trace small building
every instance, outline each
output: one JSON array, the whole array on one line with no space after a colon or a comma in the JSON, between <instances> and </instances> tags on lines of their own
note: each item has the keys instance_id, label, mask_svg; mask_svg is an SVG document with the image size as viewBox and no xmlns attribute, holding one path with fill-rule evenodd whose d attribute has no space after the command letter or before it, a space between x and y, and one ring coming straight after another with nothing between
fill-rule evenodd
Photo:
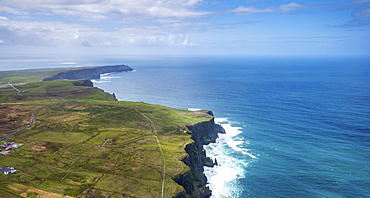
<instances>
[{"instance_id":1,"label":"small building","mask_svg":"<svg viewBox=\"0 0 370 198\"><path fill-rule=\"evenodd\" d=\"M4 151L5 150L6 151L10 151L14 148L12 147L5 147Z\"/></svg>"},{"instance_id":2,"label":"small building","mask_svg":"<svg viewBox=\"0 0 370 198\"><path fill-rule=\"evenodd\" d=\"M0 145L0 147L4 147L5 148L9 147L14 148L19 148L20 146L20 144L16 143L7 142L2 145Z\"/></svg>"},{"instance_id":3,"label":"small building","mask_svg":"<svg viewBox=\"0 0 370 198\"><path fill-rule=\"evenodd\" d=\"M0 172L1 172L6 175L13 173L17 172L15 171L17 170L13 167L4 166L0 166Z\"/></svg>"}]
</instances>

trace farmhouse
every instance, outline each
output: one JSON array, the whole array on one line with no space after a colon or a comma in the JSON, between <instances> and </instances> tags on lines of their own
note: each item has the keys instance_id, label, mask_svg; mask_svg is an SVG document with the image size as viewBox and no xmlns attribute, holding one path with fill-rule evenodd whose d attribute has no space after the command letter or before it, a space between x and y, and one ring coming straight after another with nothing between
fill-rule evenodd
<instances>
[{"instance_id":1,"label":"farmhouse","mask_svg":"<svg viewBox=\"0 0 370 198\"><path fill-rule=\"evenodd\" d=\"M6 148L10 148L8 147L13 148L19 148L20 146L21 145L17 143L7 142L2 145L0 145L0 147Z\"/></svg>"},{"instance_id":2,"label":"farmhouse","mask_svg":"<svg viewBox=\"0 0 370 198\"><path fill-rule=\"evenodd\" d=\"M0 172L1 172L6 175L8 175L8 174L16 172L16 169L13 167L4 166L0 166Z\"/></svg>"}]
</instances>

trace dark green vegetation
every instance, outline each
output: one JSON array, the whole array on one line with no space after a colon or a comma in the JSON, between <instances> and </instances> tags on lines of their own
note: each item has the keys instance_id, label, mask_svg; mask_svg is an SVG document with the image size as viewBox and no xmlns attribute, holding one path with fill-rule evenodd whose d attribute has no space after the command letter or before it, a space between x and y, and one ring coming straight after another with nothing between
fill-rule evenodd
<instances>
[{"instance_id":1,"label":"dark green vegetation","mask_svg":"<svg viewBox=\"0 0 370 198\"><path fill-rule=\"evenodd\" d=\"M213 116L206 112L192 112L143 103L127 102L118 102L113 96L93 87L79 86L86 85L86 81L76 81L60 80L36 82L30 79L40 79L45 74L50 74L55 71L47 71L43 74L30 71L21 71L32 76L27 81L14 75L0 73L1 82L9 81L16 83L33 82L15 86L25 93L17 96L17 91L11 87L0 89L1 126L0 136L11 133L31 123L31 112L37 109L45 108L35 113L36 120L35 124L9 137L6 141L13 141L24 145L9 155L0 155L0 164L17 168L17 173L6 175L0 174L0 197L172 197L177 195L190 196L188 191L205 185L204 175L197 170L190 171L190 163L199 163L199 167L203 167L203 156L189 157L185 150L185 146L189 151L191 144L194 148L200 146L194 144L189 133L194 133L187 126L213 121ZM175 182L174 178L181 183L193 183L189 177L199 181L186 189L188 194L184 193L184 187ZM54 106L48 106L62 101L60 97L69 100ZM182 158L188 165L182 163Z\"/></svg>"}]
</instances>

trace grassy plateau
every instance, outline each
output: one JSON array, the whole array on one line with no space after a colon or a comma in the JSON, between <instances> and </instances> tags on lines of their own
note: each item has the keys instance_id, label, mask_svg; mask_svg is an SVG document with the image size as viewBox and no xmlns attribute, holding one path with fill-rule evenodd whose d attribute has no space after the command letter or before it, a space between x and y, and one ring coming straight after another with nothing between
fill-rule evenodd
<instances>
[{"instance_id":1,"label":"grassy plateau","mask_svg":"<svg viewBox=\"0 0 370 198\"><path fill-rule=\"evenodd\" d=\"M76 86L74 82L69 80L38 81L42 78L58 71L54 70L41 70L37 73L33 70L26 71L0 72L0 85L6 85L9 81L24 93L18 95L16 90L11 87L0 88L0 137L4 137L18 129L31 125L3 140L0 144L7 142L14 142L24 144L18 149L14 149L11 154L0 155L0 165L15 167L18 171L8 175L0 174L0 197L4 198L19 197L120 197L172 197L183 191L183 187L177 184L172 178L190 169L181 160L187 155L183 148L192 141L186 126L212 119L206 112L194 112L143 103L118 101L111 95L97 88L92 87ZM34 114L36 121L32 126L32 114Z\"/></svg>"}]
</instances>

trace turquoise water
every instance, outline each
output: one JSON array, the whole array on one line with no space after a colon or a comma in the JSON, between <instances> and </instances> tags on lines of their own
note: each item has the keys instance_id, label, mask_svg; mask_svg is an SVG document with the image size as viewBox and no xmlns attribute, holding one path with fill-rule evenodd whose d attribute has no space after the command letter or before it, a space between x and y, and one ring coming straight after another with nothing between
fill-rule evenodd
<instances>
[{"instance_id":1,"label":"turquoise water","mask_svg":"<svg viewBox=\"0 0 370 198\"><path fill-rule=\"evenodd\" d=\"M141 101L183 109L208 109L214 112L216 119L227 131L227 135L221 135L217 143L205 147L209 156L216 159L221 164L213 169L205 169L215 198L220 197L370 197L370 58L287 58L271 57L267 58L215 57L199 57L197 58L171 58L163 59L131 60L120 58L108 58L103 60L75 61L75 65L128 64L136 70L131 72L104 74L100 80L94 80L94 85L116 95L119 100ZM64 63L71 61L63 59Z\"/></svg>"}]
</instances>

